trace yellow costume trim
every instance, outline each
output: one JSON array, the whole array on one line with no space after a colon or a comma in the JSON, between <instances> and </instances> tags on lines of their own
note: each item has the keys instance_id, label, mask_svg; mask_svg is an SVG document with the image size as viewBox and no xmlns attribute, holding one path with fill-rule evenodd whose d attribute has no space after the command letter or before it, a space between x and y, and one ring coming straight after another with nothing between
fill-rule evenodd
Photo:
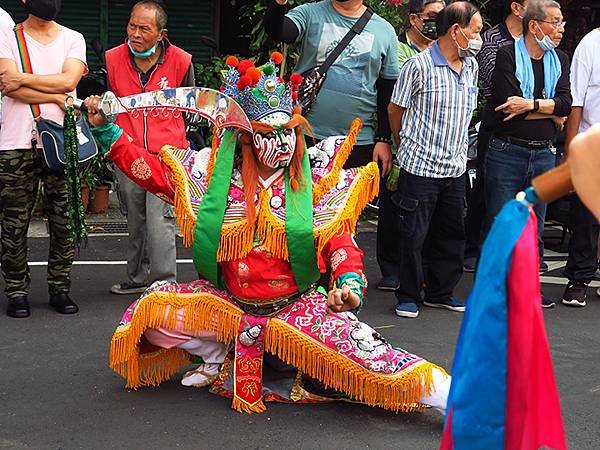
<instances>
[{"instance_id":1,"label":"yellow costume trim","mask_svg":"<svg viewBox=\"0 0 600 450\"><path fill-rule=\"evenodd\" d=\"M443 369L430 362L422 362L419 366L401 373L387 375L371 372L350 359L341 356L336 352L312 339L308 339L305 335L285 322L275 318L270 320L265 337L265 350L276 355L285 362L292 365L308 375L324 383L326 387L333 388L345 393L354 399L371 406L376 406L396 412L409 412L422 410L426 407L419 401L426 395L430 393L433 385L432 369L437 368L447 375Z\"/></svg>"},{"instance_id":2,"label":"yellow costume trim","mask_svg":"<svg viewBox=\"0 0 600 450\"><path fill-rule=\"evenodd\" d=\"M177 311L183 310L183 329L189 332L211 330L217 332L217 341L229 343L236 339L243 312L227 301L208 293L181 293L157 291L149 294L141 300L129 324L118 328L112 339L110 353L110 367L127 379L126 387L133 388L158 385L183 368L190 360L188 353L178 348L164 349L148 354L140 354L138 345L143 334L149 328L161 327L177 329ZM354 399L371 406L376 406L397 412L417 411L425 407L420 402L424 395L430 394L433 384L432 369L437 368L446 374L443 369L429 362L424 362L401 373L387 375L374 373L307 336L280 319L274 318L269 321L265 334L265 349L304 373L323 382L326 386L342 391ZM241 412L263 412L266 408L262 401L250 405L234 400L232 407Z\"/></svg>"},{"instance_id":3,"label":"yellow costume trim","mask_svg":"<svg viewBox=\"0 0 600 450\"><path fill-rule=\"evenodd\" d=\"M157 385L166 380L190 362L188 353L176 348L158 351L154 353L140 355L138 347L142 336L147 329L154 328L178 329L178 309L183 311L183 330L192 333L196 331L207 330L216 332L218 341L228 343L236 338L239 323L243 314L241 310L227 301L208 293L183 293L155 291L140 299L130 323L127 325L118 327L111 341L109 362L112 369L127 379L126 387L135 389L141 386Z\"/></svg>"},{"instance_id":4,"label":"yellow costume trim","mask_svg":"<svg viewBox=\"0 0 600 450\"><path fill-rule=\"evenodd\" d=\"M313 204L317 204L328 192L332 190L339 180L340 173L352 150L356 141L357 136L362 128L362 124L361 120L357 118L352 123L347 136L344 142L335 155L334 162L330 172L320 179L318 183L313 185Z\"/></svg>"},{"instance_id":5,"label":"yellow costume trim","mask_svg":"<svg viewBox=\"0 0 600 450\"><path fill-rule=\"evenodd\" d=\"M255 236L261 241L266 249L276 257L289 260L285 228L285 222L276 217L272 212L269 205L269 189L260 193L257 212L256 228L244 219L231 223L223 224L220 243L216 260L220 262L243 258L253 249ZM358 169L358 173L349 188L343 204L330 221L314 229L314 237L318 255L332 237L344 232L354 232L362 210L368 202L378 195L379 183L379 170L377 164L373 162ZM193 238L196 222L196 214L191 205L189 187L185 170L181 164L171 153L172 147L164 146L161 151L161 157L172 172L172 180L175 187L174 203L175 213L185 245L190 246L193 242ZM340 151L339 159L336 158L332 172L322 178L318 184L313 186L315 199L321 197L331 190L339 180L340 171L354 142L360 123L355 123L351 132L355 137L349 137L341 147L347 147Z\"/></svg>"}]
</instances>

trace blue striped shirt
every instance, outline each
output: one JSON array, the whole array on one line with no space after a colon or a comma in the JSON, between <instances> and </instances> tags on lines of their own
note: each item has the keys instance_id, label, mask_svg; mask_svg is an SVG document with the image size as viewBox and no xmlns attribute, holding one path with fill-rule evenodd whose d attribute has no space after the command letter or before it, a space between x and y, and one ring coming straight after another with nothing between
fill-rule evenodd
<instances>
[{"instance_id":1,"label":"blue striped shirt","mask_svg":"<svg viewBox=\"0 0 600 450\"><path fill-rule=\"evenodd\" d=\"M392 95L391 102L405 109L402 121L397 159L401 168L414 175L435 178L460 177L466 170L468 139L468 129L474 109L476 108L478 89L477 85L478 67L474 58L465 58L460 75L451 68L436 43L428 49L407 61L401 71Z\"/></svg>"}]
</instances>

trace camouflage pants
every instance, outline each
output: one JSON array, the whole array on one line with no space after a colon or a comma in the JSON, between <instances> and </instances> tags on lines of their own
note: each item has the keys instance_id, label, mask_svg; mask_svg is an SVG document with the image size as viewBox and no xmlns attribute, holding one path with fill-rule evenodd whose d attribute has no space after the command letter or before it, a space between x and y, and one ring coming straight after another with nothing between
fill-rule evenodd
<instances>
[{"instance_id":1,"label":"camouflage pants","mask_svg":"<svg viewBox=\"0 0 600 450\"><path fill-rule=\"evenodd\" d=\"M43 200L45 212L48 218L50 234L47 277L49 294L68 292L70 288L70 273L74 255L74 244L68 239L67 220L67 198L66 185L63 177L48 171L41 152L34 152L30 149L20 150L0 151L0 170L1 270L6 284L5 291L8 299L28 294L30 285L30 274L27 262L27 233L40 181L43 185Z\"/></svg>"}]
</instances>

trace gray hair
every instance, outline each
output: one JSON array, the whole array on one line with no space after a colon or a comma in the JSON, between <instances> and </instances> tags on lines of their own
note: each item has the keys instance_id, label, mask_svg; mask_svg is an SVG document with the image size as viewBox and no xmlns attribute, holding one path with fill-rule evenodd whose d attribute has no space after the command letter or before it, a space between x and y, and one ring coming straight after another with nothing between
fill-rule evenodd
<instances>
[{"instance_id":1,"label":"gray hair","mask_svg":"<svg viewBox=\"0 0 600 450\"><path fill-rule=\"evenodd\" d=\"M167 14L164 6L162 1L152 0L143 0L136 2L131 11L132 12L136 7L141 6L148 8L154 9L156 16L156 24L159 31L165 29L167 24Z\"/></svg>"},{"instance_id":2,"label":"gray hair","mask_svg":"<svg viewBox=\"0 0 600 450\"><path fill-rule=\"evenodd\" d=\"M532 21L542 21L546 19L547 13L547 9L554 8L562 9L560 5L557 1L553 0L531 0L528 4L525 10L523 18L523 34L526 35L529 33L529 23Z\"/></svg>"}]
</instances>

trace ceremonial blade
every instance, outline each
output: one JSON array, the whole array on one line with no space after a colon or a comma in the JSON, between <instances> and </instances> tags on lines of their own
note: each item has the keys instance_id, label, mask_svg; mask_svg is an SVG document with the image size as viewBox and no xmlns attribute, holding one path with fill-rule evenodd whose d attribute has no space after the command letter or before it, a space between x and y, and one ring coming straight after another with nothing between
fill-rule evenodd
<instances>
[{"instance_id":1,"label":"ceremonial blade","mask_svg":"<svg viewBox=\"0 0 600 450\"><path fill-rule=\"evenodd\" d=\"M119 114L127 113L135 117L142 114L157 118L161 116L166 118L172 116L177 117L185 112L197 114L213 123L217 128L236 127L252 132L252 128L249 120L243 110L237 102L223 93L209 88L189 87L167 89L147 92L124 97L116 97L114 93L108 91L101 96L98 106L101 113L107 121L114 122ZM82 100L76 98L73 105L79 109L85 109Z\"/></svg>"}]
</instances>

